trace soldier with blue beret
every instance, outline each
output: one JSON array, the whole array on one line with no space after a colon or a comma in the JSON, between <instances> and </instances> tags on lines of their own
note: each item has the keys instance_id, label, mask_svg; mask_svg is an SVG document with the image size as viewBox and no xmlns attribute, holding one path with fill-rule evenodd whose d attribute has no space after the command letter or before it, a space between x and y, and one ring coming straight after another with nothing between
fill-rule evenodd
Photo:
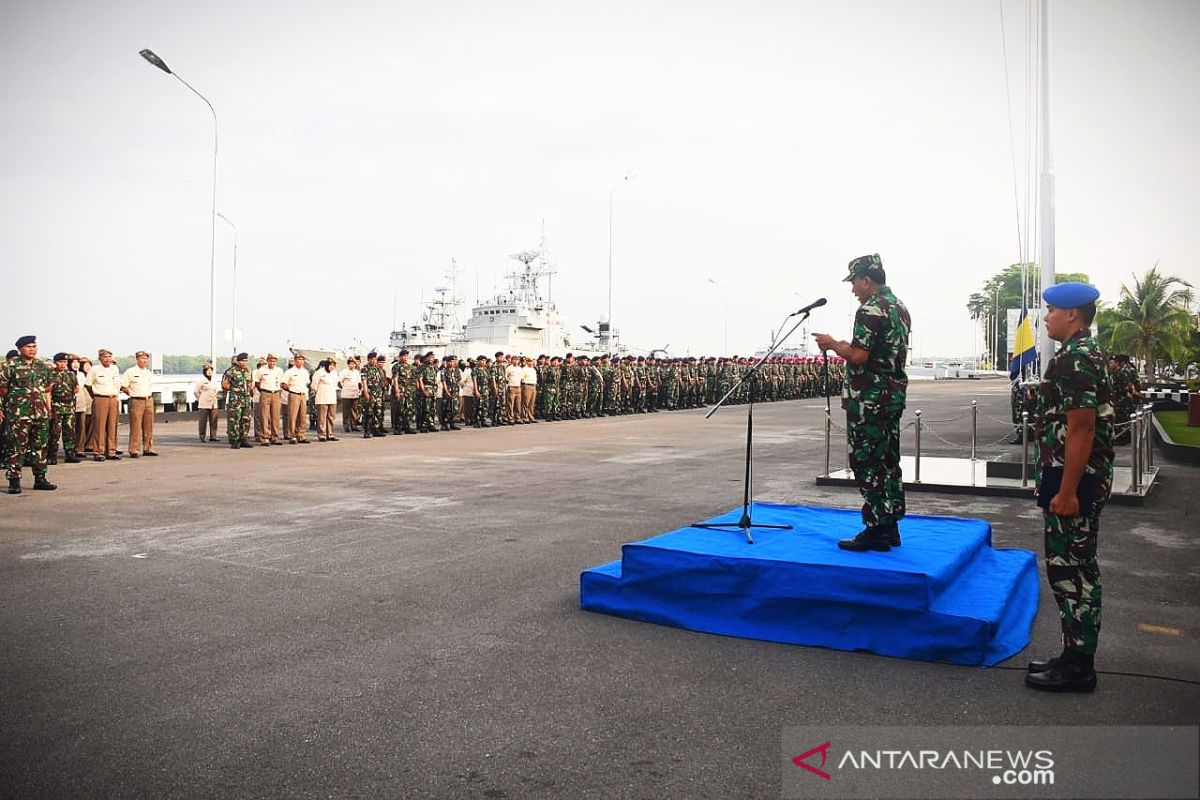
<instances>
[{"instance_id":1,"label":"soldier with blue beret","mask_svg":"<svg viewBox=\"0 0 1200 800\"><path fill-rule=\"evenodd\" d=\"M1094 664L1101 619L1101 585L1096 553L1101 513L1110 494L1113 474L1113 438L1114 406L1107 359L1090 334L1099 293L1095 286L1071 281L1046 288L1042 294L1047 307L1043 324L1049 336L1062 345L1046 365L1038 388L1035 427L1039 455L1035 471L1044 524L1044 547L1047 579L1059 609L1063 648L1062 655L1047 660L1030 662L1025 682L1032 690L1091 693L1097 684Z\"/></svg>"}]
</instances>

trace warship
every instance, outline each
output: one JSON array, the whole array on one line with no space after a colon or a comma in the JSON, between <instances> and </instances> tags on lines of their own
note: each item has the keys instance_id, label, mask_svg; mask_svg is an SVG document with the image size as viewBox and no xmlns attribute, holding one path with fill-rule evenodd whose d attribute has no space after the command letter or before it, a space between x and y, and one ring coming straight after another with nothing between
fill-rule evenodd
<instances>
[{"instance_id":1,"label":"warship","mask_svg":"<svg viewBox=\"0 0 1200 800\"><path fill-rule=\"evenodd\" d=\"M341 367L348 356L375 350L388 358L403 349L414 353L454 354L464 358L485 354L490 356L499 351L528 356L578 354L624 353L626 349L606 318L602 317L592 326L579 326L584 335L573 335L552 301L551 282L556 270L543 245L539 249L519 252L509 257L519 263L505 275L507 285L488 300L474 306L465 324L461 322L459 312L462 302L458 295L458 265L453 260L445 284L435 288L433 297L425 303L417 323L399 325L390 333L387 347L369 347L360 342L336 348L307 347L288 342L292 354L303 353L311 365L324 358L334 358Z\"/></svg>"}]
</instances>

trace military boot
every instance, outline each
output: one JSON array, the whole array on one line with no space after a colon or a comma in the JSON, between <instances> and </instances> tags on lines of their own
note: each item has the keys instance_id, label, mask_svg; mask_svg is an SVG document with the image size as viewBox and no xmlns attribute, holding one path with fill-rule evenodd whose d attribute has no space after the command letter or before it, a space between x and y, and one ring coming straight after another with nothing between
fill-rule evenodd
<instances>
[{"instance_id":1,"label":"military boot","mask_svg":"<svg viewBox=\"0 0 1200 800\"><path fill-rule=\"evenodd\" d=\"M886 552L890 551L891 547L887 530L882 526L868 526L853 538L839 541L837 546L841 549L854 552L862 552L869 551Z\"/></svg>"},{"instance_id":2,"label":"military boot","mask_svg":"<svg viewBox=\"0 0 1200 800\"><path fill-rule=\"evenodd\" d=\"M1035 660L1028 662L1027 668L1028 672L1032 673L1045 672L1058 666L1063 658L1063 654L1049 659L1041 660Z\"/></svg>"},{"instance_id":3,"label":"military boot","mask_svg":"<svg viewBox=\"0 0 1200 800\"><path fill-rule=\"evenodd\" d=\"M898 527L898 523L894 522L882 527L886 530L888 543L893 548L897 548L901 546L901 539Z\"/></svg>"},{"instance_id":4,"label":"military boot","mask_svg":"<svg viewBox=\"0 0 1200 800\"><path fill-rule=\"evenodd\" d=\"M65 463L80 463L81 459L77 456L75 452L67 452L65 458Z\"/></svg>"},{"instance_id":5,"label":"military boot","mask_svg":"<svg viewBox=\"0 0 1200 800\"><path fill-rule=\"evenodd\" d=\"M58 486L48 481L45 475L35 476L35 480L33 488L36 490L56 490Z\"/></svg>"},{"instance_id":6,"label":"military boot","mask_svg":"<svg viewBox=\"0 0 1200 800\"><path fill-rule=\"evenodd\" d=\"M12 494L20 494L22 491L19 478L9 478L7 493Z\"/></svg>"},{"instance_id":7,"label":"military boot","mask_svg":"<svg viewBox=\"0 0 1200 800\"><path fill-rule=\"evenodd\" d=\"M1033 672L1026 675L1025 680L1026 686L1034 690L1061 693L1091 693L1095 690L1097 678L1094 668L1094 656L1073 649L1067 649L1056 665L1043 672Z\"/></svg>"},{"instance_id":8,"label":"military boot","mask_svg":"<svg viewBox=\"0 0 1200 800\"><path fill-rule=\"evenodd\" d=\"M58 462L57 457L57 452L48 456L47 463L49 465L57 465Z\"/></svg>"}]
</instances>

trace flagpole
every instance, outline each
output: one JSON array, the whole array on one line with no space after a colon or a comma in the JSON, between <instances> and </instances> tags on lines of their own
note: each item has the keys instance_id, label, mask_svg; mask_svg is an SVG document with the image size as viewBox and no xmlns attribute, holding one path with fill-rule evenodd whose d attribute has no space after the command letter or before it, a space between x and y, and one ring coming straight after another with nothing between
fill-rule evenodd
<instances>
[{"instance_id":1,"label":"flagpole","mask_svg":"<svg viewBox=\"0 0 1200 800\"><path fill-rule=\"evenodd\" d=\"M1049 12L1050 0L1042 0L1040 10L1041 35L1040 48L1041 136L1042 167L1040 178L1040 195L1039 199L1041 236L1041 290L1055 285L1055 218L1054 203L1055 181L1052 158L1050 116L1049 41L1050 35ZM1054 347L1043 323L1038 329L1038 350L1042 370L1054 353ZM1045 315L1044 308L1040 319L1044 320Z\"/></svg>"}]
</instances>

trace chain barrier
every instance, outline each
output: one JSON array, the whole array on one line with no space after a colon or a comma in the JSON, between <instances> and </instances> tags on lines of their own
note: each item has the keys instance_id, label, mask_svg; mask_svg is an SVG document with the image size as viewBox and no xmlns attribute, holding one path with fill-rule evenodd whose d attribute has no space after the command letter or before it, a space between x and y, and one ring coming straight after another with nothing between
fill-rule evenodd
<instances>
[{"instance_id":1,"label":"chain barrier","mask_svg":"<svg viewBox=\"0 0 1200 800\"><path fill-rule=\"evenodd\" d=\"M954 422L964 419L968 415L961 415L959 416L947 419L931 419L924 417L922 417L924 423L938 423L938 424Z\"/></svg>"},{"instance_id":2,"label":"chain barrier","mask_svg":"<svg viewBox=\"0 0 1200 800\"><path fill-rule=\"evenodd\" d=\"M1019 422L1014 422L1010 419L1000 419L984 412L980 411L980 415L996 423L1011 426L1019 425Z\"/></svg>"},{"instance_id":3,"label":"chain barrier","mask_svg":"<svg viewBox=\"0 0 1200 800\"><path fill-rule=\"evenodd\" d=\"M923 432L928 432L936 439L946 445L956 450L966 451L970 452L970 445L964 445L955 443L948 440L929 425L923 421ZM983 443L977 443L975 448L989 448L1004 443L1008 443L1010 433L1000 438L991 442Z\"/></svg>"}]
</instances>

